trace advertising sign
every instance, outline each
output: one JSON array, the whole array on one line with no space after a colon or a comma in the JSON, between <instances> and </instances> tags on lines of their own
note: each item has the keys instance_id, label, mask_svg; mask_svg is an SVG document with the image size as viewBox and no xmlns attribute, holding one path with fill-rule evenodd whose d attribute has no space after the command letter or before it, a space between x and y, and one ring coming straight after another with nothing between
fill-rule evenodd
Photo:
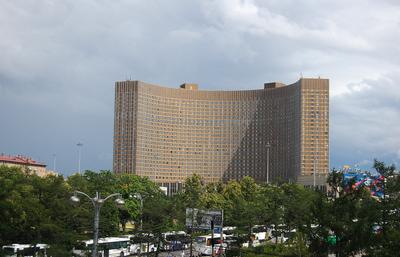
<instances>
[{"instance_id":1,"label":"advertising sign","mask_svg":"<svg viewBox=\"0 0 400 257\"><path fill-rule=\"evenodd\" d=\"M186 211L186 226L191 228L200 229L211 229L211 223L213 220L214 224L214 228L221 227L222 229L223 223L223 214L222 210L204 210L193 208L187 208Z\"/></svg>"},{"instance_id":2,"label":"advertising sign","mask_svg":"<svg viewBox=\"0 0 400 257\"><path fill-rule=\"evenodd\" d=\"M362 187L364 187L368 189L371 193L371 195L379 198L383 198L384 191L383 180L384 182L384 177L380 175L374 175L363 173L344 173L343 176L343 181L345 190L350 190L350 188L355 189Z\"/></svg>"}]
</instances>

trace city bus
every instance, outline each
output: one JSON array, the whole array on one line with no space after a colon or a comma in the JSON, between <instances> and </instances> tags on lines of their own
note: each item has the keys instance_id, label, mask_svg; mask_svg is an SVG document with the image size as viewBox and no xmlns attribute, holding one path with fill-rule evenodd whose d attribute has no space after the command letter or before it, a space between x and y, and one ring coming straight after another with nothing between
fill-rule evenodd
<instances>
[{"instance_id":1,"label":"city bus","mask_svg":"<svg viewBox=\"0 0 400 257\"><path fill-rule=\"evenodd\" d=\"M254 240L258 240L261 243L265 241L270 239L271 235L270 236L271 230L272 229L268 229L267 226L263 225L256 225L252 227L251 231L252 235L254 238Z\"/></svg>"},{"instance_id":2,"label":"city bus","mask_svg":"<svg viewBox=\"0 0 400 257\"><path fill-rule=\"evenodd\" d=\"M5 257L29 256L45 257L47 257L47 249L50 247L46 244L38 244L34 245L28 244L13 244L11 245L6 245L2 247L3 252Z\"/></svg>"},{"instance_id":3,"label":"city bus","mask_svg":"<svg viewBox=\"0 0 400 257\"><path fill-rule=\"evenodd\" d=\"M121 237L108 237L104 238L100 238L98 241L98 245L97 249L98 249L99 256L104 257L121 257L130 255L130 239ZM74 256L86 256L92 251L93 247L93 240L87 240L85 241L81 241L78 246L73 249Z\"/></svg>"},{"instance_id":4,"label":"city bus","mask_svg":"<svg viewBox=\"0 0 400 257\"><path fill-rule=\"evenodd\" d=\"M166 232L162 234L164 241L163 243L162 241L162 245L161 249L167 251L174 251L183 250L188 248L188 244L190 240L189 236L183 231L173 231L169 232Z\"/></svg>"},{"instance_id":5,"label":"city bus","mask_svg":"<svg viewBox=\"0 0 400 257\"><path fill-rule=\"evenodd\" d=\"M157 250L157 246L153 243L155 241L154 236L155 235L149 234L143 234L139 235L126 235L121 237L129 238L130 239L130 243L129 250L130 254L137 254L137 255L141 253L155 252Z\"/></svg>"},{"instance_id":6,"label":"city bus","mask_svg":"<svg viewBox=\"0 0 400 257\"><path fill-rule=\"evenodd\" d=\"M234 246L238 240L238 237L236 231L237 228L232 226L228 227L223 227L222 232L223 230L223 238L224 238L223 242L227 244L227 248L230 248Z\"/></svg>"},{"instance_id":7,"label":"city bus","mask_svg":"<svg viewBox=\"0 0 400 257\"><path fill-rule=\"evenodd\" d=\"M227 245L225 244L227 243L223 243L221 238L221 234L215 233L214 236L213 241L211 235L198 236L195 240L194 245L194 250L198 252L203 255L212 255L212 242L214 245L214 253L218 253L225 250Z\"/></svg>"}]
</instances>

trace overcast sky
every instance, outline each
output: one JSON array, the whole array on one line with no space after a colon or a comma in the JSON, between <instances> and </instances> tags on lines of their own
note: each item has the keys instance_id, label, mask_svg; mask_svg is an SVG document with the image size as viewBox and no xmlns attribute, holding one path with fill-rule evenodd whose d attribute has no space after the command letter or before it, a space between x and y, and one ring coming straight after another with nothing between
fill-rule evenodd
<instances>
[{"instance_id":1,"label":"overcast sky","mask_svg":"<svg viewBox=\"0 0 400 257\"><path fill-rule=\"evenodd\" d=\"M310 1L202 0L193 1L155 0L87 0L83 1L69 0L0 0L0 153L28 155L53 167L53 156L56 155L57 169L66 176L77 170L77 143L82 142L82 169L112 169L114 93L114 82L128 78L175 87L184 82L197 82L201 89L248 89L261 88L264 82L278 81L289 84L298 80L302 73L304 77L322 77L330 79L331 109L330 125L331 167L339 167L346 164L370 167L374 157L400 166L400 2L396 0L389 1L361 0Z\"/></svg>"}]
</instances>

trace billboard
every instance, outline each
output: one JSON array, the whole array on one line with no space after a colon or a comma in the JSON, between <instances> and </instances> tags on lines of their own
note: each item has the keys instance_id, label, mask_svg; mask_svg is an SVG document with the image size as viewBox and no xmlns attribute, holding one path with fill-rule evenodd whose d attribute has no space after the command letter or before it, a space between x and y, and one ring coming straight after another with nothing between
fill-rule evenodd
<instances>
[{"instance_id":1,"label":"billboard","mask_svg":"<svg viewBox=\"0 0 400 257\"><path fill-rule=\"evenodd\" d=\"M362 187L366 188L370 191L372 196L374 196L378 198L383 198L384 190L383 181L384 183L384 177L380 175L373 175L365 173L343 173L343 181L345 190L350 190L350 188L355 189Z\"/></svg>"},{"instance_id":2,"label":"billboard","mask_svg":"<svg viewBox=\"0 0 400 257\"><path fill-rule=\"evenodd\" d=\"M214 224L214 228L218 228L218 227L222 228L223 224L223 211L221 210L204 210L193 208L187 208L186 211L186 226L192 228L199 229L203 229L207 230L211 229L211 223L213 220Z\"/></svg>"}]
</instances>

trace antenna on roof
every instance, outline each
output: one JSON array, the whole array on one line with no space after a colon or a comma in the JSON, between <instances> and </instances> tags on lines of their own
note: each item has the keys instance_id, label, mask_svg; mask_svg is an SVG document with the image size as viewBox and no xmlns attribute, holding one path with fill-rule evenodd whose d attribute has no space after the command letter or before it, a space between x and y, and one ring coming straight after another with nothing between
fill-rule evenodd
<instances>
[{"instance_id":1,"label":"antenna on roof","mask_svg":"<svg viewBox=\"0 0 400 257\"><path fill-rule=\"evenodd\" d=\"M300 72L300 78L303 78L303 74L304 73Z\"/></svg>"}]
</instances>

